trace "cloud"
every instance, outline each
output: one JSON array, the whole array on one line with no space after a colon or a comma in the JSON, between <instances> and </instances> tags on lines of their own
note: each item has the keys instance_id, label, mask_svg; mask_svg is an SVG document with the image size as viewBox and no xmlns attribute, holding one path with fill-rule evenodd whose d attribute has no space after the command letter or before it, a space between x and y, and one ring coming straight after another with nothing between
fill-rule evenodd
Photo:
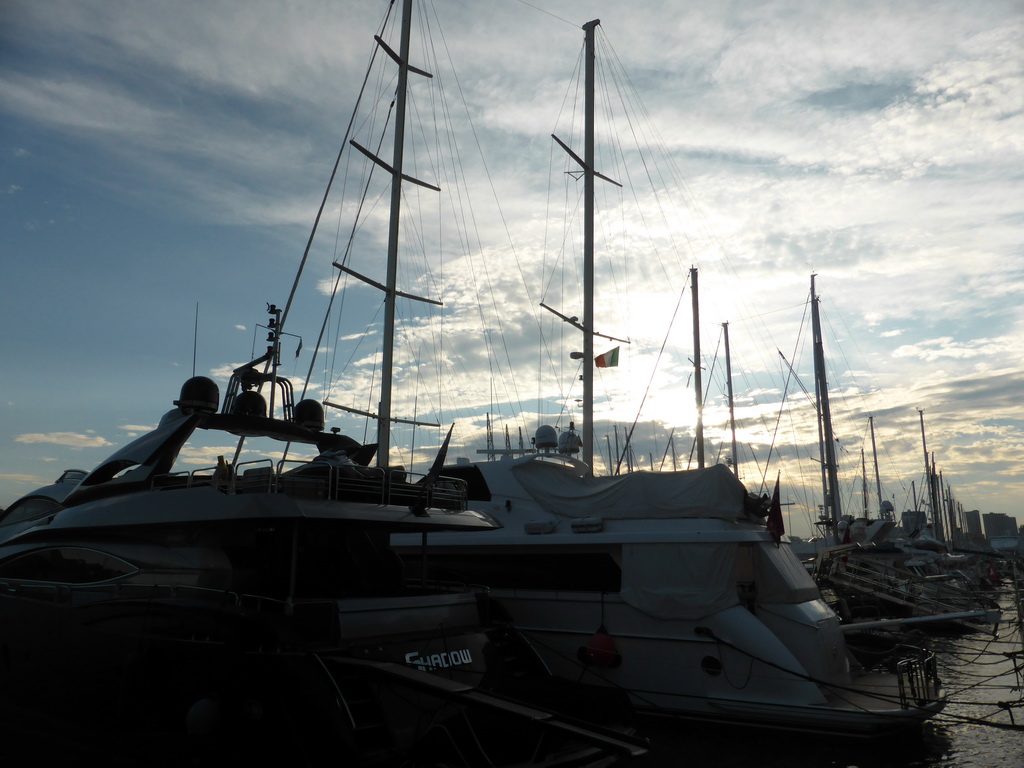
<instances>
[{"instance_id":1,"label":"cloud","mask_svg":"<svg viewBox=\"0 0 1024 768\"><path fill-rule=\"evenodd\" d=\"M14 438L16 442L28 444L54 444L72 448L89 448L110 446L114 444L99 436L78 433L64 432L43 433L31 433L18 435Z\"/></svg>"},{"instance_id":2,"label":"cloud","mask_svg":"<svg viewBox=\"0 0 1024 768\"><path fill-rule=\"evenodd\" d=\"M0 480L22 483L30 483L39 486L51 481L48 481L38 476L29 474L7 473L0 473Z\"/></svg>"},{"instance_id":3,"label":"cloud","mask_svg":"<svg viewBox=\"0 0 1024 768\"><path fill-rule=\"evenodd\" d=\"M995 339L980 338L963 341L957 341L950 337L941 337L899 347L893 351L893 357L910 357L932 362L944 359L972 359L981 357L994 359L1013 349L1014 340L1007 337Z\"/></svg>"}]
</instances>

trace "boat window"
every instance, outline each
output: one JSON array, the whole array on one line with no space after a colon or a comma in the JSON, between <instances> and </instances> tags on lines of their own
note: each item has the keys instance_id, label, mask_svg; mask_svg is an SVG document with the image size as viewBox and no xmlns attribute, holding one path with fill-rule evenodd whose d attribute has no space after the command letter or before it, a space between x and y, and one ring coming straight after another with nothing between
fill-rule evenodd
<instances>
[{"instance_id":1,"label":"boat window","mask_svg":"<svg viewBox=\"0 0 1024 768\"><path fill-rule=\"evenodd\" d=\"M116 557L95 550L78 547L61 547L38 550L16 556L0 564L0 578L71 584L85 584L106 581L137 572L136 567Z\"/></svg>"},{"instance_id":2,"label":"boat window","mask_svg":"<svg viewBox=\"0 0 1024 768\"><path fill-rule=\"evenodd\" d=\"M621 586L621 570L610 553L544 553L532 552L528 555L491 553L485 554L455 553L429 554L427 560L431 578L483 585L493 588L611 592L618 592ZM419 574L420 568L418 555L404 554L408 574Z\"/></svg>"},{"instance_id":3,"label":"boat window","mask_svg":"<svg viewBox=\"0 0 1024 768\"><path fill-rule=\"evenodd\" d=\"M787 546L778 547L774 544L765 543L758 546L755 561L755 575L758 603L796 603L817 599L820 595L818 588L805 569Z\"/></svg>"},{"instance_id":4,"label":"boat window","mask_svg":"<svg viewBox=\"0 0 1024 768\"><path fill-rule=\"evenodd\" d=\"M57 502L49 497L27 497L18 501L7 510L0 519L0 526L40 518L58 511L63 507Z\"/></svg>"}]
</instances>

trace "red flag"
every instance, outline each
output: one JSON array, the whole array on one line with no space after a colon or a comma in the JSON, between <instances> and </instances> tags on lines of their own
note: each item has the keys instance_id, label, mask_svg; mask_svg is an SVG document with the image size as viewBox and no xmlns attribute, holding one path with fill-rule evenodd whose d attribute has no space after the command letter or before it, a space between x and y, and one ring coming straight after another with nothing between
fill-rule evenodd
<instances>
[{"instance_id":1,"label":"red flag","mask_svg":"<svg viewBox=\"0 0 1024 768\"><path fill-rule=\"evenodd\" d=\"M777 475L777 478L766 522L766 526L777 546L781 543L782 536L785 532L780 499L780 480Z\"/></svg>"}]
</instances>

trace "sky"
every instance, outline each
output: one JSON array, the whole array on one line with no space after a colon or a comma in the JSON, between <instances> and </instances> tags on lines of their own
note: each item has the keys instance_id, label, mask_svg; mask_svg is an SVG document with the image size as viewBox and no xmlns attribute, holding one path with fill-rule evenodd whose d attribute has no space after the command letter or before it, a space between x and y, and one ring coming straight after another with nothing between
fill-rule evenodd
<instances>
[{"instance_id":1,"label":"sky","mask_svg":"<svg viewBox=\"0 0 1024 768\"><path fill-rule=\"evenodd\" d=\"M741 478L759 493L780 473L789 531L810 536L820 494L808 301L811 275L816 275L845 510L860 513L867 474L869 512L876 512L874 455L885 499L906 510L921 491L926 450L962 507L1024 517L1024 94L1024 2L604 2L450 2L426 5L431 39L416 32L413 60L453 70L430 81L457 105L444 112L415 84L412 117L451 124L460 177L442 175L424 152L410 150L409 166L444 189L435 203L423 188L406 185L407 200L462 221L450 234L419 218L403 223L403 237L420 241L427 256L402 262L401 289L443 298L444 311L404 307L398 406L455 428L453 452L476 457L491 412L498 444L549 420L564 429L578 414L578 338L539 303L579 316L578 183L551 135L578 140L578 71L584 22L600 18L598 169L619 182L651 181L649 191L635 194L598 181L597 330L623 340L620 367L597 371L594 434L600 472L631 427L637 467L686 465L695 424L690 268L698 268L707 461L725 461L728 446L721 325L729 324ZM159 420L192 372L225 384L229 369L261 354L266 303L285 303L342 140L380 141L381 125L361 116L346 133L387 5L347 0L188 1L7 0L0 4L0 210L5 330L0 339L0 507L72 468L87 469ZM317 333L355 209L341 193L359 189L361 154L347 148L286 330L303 339L285 338L284 373L301 381L314 348L333 370L313 377L308 395L368 409L379 365L379 310L371 288L346 282L325 337ZM358 272L382 281L386 193L371 190L360 244L345 257ZM398 432L394 456L405 464L429 463L444 431ZM360 108L388 103L395 84L388 74L370 80ZM332 410L328 422L371 441L362 421ZM635 118L617 123L602 115L621 97ZM479 204L448 191L462 184Z\"/></svg>"}]
</instances>

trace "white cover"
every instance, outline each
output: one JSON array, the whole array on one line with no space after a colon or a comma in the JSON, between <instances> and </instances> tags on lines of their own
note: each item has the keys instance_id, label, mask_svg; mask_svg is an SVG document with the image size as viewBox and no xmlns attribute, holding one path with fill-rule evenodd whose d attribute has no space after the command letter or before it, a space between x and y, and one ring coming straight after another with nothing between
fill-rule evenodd
<instances>
[{"instance_id":1,"label":"white cover","mask_svg":"<svg viewBox=\"0 0 1024 768\"><path fill-rule=\"evenodd\" d=\"M732 520L743 517L743 504L746 492L742 484L725 465L716 465L706 469L675 472L637 472L615 477L588 477L571 465L542 460L532 460L517 464L513 469L516 479L541 507L551 514L568 518L599 517L604 519L691 518L709 517Z\"/></svg>"},{"instance_id":2,"label":"white cover","mask_svg":"<svg viewBox=\"0 0 1024 768\"><path fill-rule=\"evenodd\" d=\"M652 616L663 619L698 620L740 603L733 574L736 543L630 544L623 545L622 564L623 581L621 595L626 603Z\"/></svg>"}]
</instances>

